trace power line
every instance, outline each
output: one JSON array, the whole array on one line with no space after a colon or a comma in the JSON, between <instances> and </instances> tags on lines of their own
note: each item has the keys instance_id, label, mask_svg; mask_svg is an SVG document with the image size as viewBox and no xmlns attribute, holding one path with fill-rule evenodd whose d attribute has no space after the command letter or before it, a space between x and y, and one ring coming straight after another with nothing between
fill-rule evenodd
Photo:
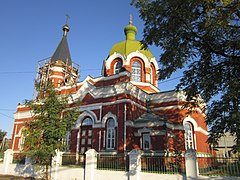
<instances>
[{"instance_id":1,"label":"power line","mask_svg":"<svg viewBox=\"0 0 240 180\"><path fill-rule=\"evenodd\" d=\"M24 71L20 72L21 71L13 72L15 71L11 71L7 72L0 72L0 74L32 74L37 72L28 71ZM183 77L184 76L179 76L177 77L173 77L175 78L168 79L164 81L159 81L158 84L161 84L169 82ZM102 69L82 69L79 71L93 71L100 70Z\"/></svg>"},{"instance_id":2,"label":"power line","mask_svg":"<svg viewBox=\"0 0 240 180\"><path fill-rule=\"evenodd\" d=\"M165 80L166 81L162 81L158 82L158 84L162 84L167 82L175 80L183 77L184 76L180 76L173 78Z\"/></svg>"},{"instance_id":3,"label":"power line","mask_svg":"<svg viewBox=\"0 0 240 180\"><path fill-rule=\"evenodd\" d=\"M14 118L5 114L0 112L0 114L8 118L13 119L14 119Z\"/></svg>"},{"instance_id":4,"label":"power line","mask_svg":"<svg viewBox=\"0 0 240 180\"><path fill-rule=\"evenodd\" d=\"M14 109L0 109L0 111L17 111Z\"/></svg>"},{"instance_id":5,"label":"power line","mask_svg":"<svg viewBox=\"0 0 240 180\"><path fill-rule=\"evenodd\" d=\"M29 71L21 71L23 72L19 71L14 72L16 71L6 71L4 72L0 72L0 74L32 74L37 72ZM100 70L102 69L80 69L80 71L93 71Z\"/></svg>"},{"instance_id":6,"label":"power line","mask_svg":"<svg viewBox=\"0 0 240 180\"><path fill-rule=\"evenodd\" d=\"M101 70L103 69L80 69L80 71L90 71Z\"/></svg>"},{"instance_id":7,"label":"power line","mask_svg":"<svg viewBox=\"0 0 240 180\"><path fill-rule=\"evenodd\" d=\"M10 72L0 72L0 74L28 74L37 73L35 72L29 72L31 71L27 72L29 71L23 72L15 72L11 71L13 72L8 71Z\"/></svg>"}]
</instances>

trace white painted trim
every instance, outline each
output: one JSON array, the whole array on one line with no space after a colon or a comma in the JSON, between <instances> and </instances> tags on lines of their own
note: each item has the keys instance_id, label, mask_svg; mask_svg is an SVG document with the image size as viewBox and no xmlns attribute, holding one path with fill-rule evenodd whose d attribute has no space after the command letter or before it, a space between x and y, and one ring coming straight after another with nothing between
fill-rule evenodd
<instances>
[{"instance_id":1,"label":"white painted trim","mask_svg":"<svg viewBox=\"0 0 240 180\"><path fill-rule=\"evenodd\" d=\"M16 133L18 125L19 124L16 124L13 138L12 149L13 150L15 146L16 137Z\"/></svg>"},{"instance_id":2,"label":"white painted trim","mask_svg":"<svg viewBox=\"0 0 240 180\"><path fill-rule=\"evenodd\" d=\"M14 113L14 118L15 120L18 119L31 118L33 115L32 111L28 110L29 111L22 111Z\"/></svg>"},{"instance_id":3,"label":"white painted trim","mask_svg":"<svg viewBox=\"0 0 240 180\"><path fill-rule=\"evenodd\" d=\"M117 58L119 58L123 61L123 65L127 64L126 63L125 61L126 57L120 53L115 52L110 56L109 56L107 60L106 59L105 63L106 61L105 66L107 70L110 69L110 66L113 60Z\"/></svg>"},{"instance_id":4,"label":"white painted trim","mask_svg":"<svg viewBox=\"0 0 240 180\"><path fill-rule=\"evenodd\" d=\"M64 79L64 77L59 75L50 75L49 78L53 78Z\"/></svg>"},{"instance_id":5,"label":"white painted trim","mask_svg":"<svg viewBox=\"0 0 240 180\"><path fill-rule=\"evenodd\" d=\"M199 126L198 125L196 121L190 116L186 117L183 121L183 124L187 122L191 122L194 128L194 131L197 131L202 133L206 135L210 134L209 133L201 127Z\"/></svg>"},{"instance_id":6,"label":"white painted trim","mask_svg":"<svg viewBox=\"0 0 240 180\"><path fill-rule=\"evenodd\" d=\"M18 122L14 122L14 124L19 125L20 124L24 124L24 122L22 121Z\"/></svg>"},{"instance_id":7,"label":"white painted trim","mask_svg":"<svg viewBox=\"0 0 240 180\"><path fill-rule=\"evenodd\" d=\"M156 58L155 57L150 59L150 65L152 62L155 67L156 71L157 74L157 71L159 68Z\"/></svg>"},{"instance_id":8,"label":"white painted trim","mask_svg":"<svg viewBox=\"0 0 240 180\"><path fill-rule=\"evenodd\" d=\"M50 70L54 71L55 72L63 72L64 68L63 67L53 66L49 68L51 69Z\"/></svg>"},{"instance_id":9,"label":"white painted trim","mask_svg":"<svg viewBox=\"0 0 240 180\"><path fill-rule=\"evenodd\" d=\"M143 60L145 68L148 67L146 68L150 68L150 62L148 58L143 54L139 51L138 50L134 52L132 52L127 56L126 61L126 65L128 65L129 67L131 59L135 57L138 57Z\"/></svg>"},{"instance_id":10,"label":"white painted trim","mask_svg":"<svg viewBox=\"0 0 240 180\"><path fill-rule=\"evenodd\" d=\"M106 128L105 127L107 119L112 118L113 118L115 125L115 127L119 127L118 126L117 116L111 112L108 112L102 119L102 127Z\"/></svg>"},{"instance_id":11,"label":"white painted trim","mask_svg":"<svg viewBox=\"0 0 240 180\"><path fill-rule=\"evenodd\" d=\"M147 108L141 105L130 99L120 99L122 100L117 100L112 102L100 103L91 104L87 105L80 105L80 111L89 111L89 112L93 110L100 110L103 106L107 106L115 104L125 103L129 103L133 104L139 108L141 108L143 110L147 110ZM21 112L15 113L14 118L17 119L30 118L32 117L30 111L24 111L26 112ZM181 109L183 107L178 105L177 105L175 106L170 106L155 108L152 109L153 111L164 110L175 108L177 109ZM101 121L101 120L96 118L95 121L97 123ZM17 123L22 123L20 122L14 122Z\"/></svg>"},{"instance_id":12,"label":"white painted trim","mask_svg":"<svg viewBox=\"0 0 240 180\"><path fill-rule=\"evenodd\" d=\"M150 87L157 92L160 92L159 88L150 83L143 82L131 81L130 82L134 85L138 85L143 86Z\"/></svg>"},{"instance_id":13,"label":"white painted trim","mask_svg":"<svg viewBox=\"0 0 240 180\"><path fill-rule=\"evenodd\" d=\"M96 123L97 117L95 113L91 111L85 110L85 111L81 113L76 121L75 125L73 129L79 129L81 126L82 121L88 116L92 119L93 123L92 127L94 127L95 123Z\"/></svg>"}]
</instances>

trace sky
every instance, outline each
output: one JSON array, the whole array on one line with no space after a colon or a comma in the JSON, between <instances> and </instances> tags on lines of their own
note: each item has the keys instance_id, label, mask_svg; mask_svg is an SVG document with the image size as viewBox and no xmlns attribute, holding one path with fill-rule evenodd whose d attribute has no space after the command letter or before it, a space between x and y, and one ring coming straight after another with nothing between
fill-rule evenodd
<instances>
[{"instance_id":1,"label":"sky","mask_svg":"<svg viewBox=\"0 0 240 180\"><path fill-rule=\"evenodd\" d=\"M139 17L138 9L130 5L131 0L63 0L43 0L39 1L27 0L6 0L0 2L0 20L1 24L0 39L0 121L0 129L7 132L7 137L11 138L13 129L14 115L18 103L22 103L26 99L31 99L34 91L34 79L35 79L38 61L52 56L63 35L62 27L66 22L66 13L70 16L68 23L70 30L68 34L68 42L72 60L76 63L80 65L80 81L84 80L88 75L95 77L101 76L101 71L102 63L107 57L112 46L116 43L125 40L124 28L129 22L129 17L131 13L133 17L133 23L138 29L138 33L136 39L141 40L144 26L144 22ZM172 75L171 80L159 82L159 87L161 91L173 90L179 79L180 75L177 73ZM159 59L161 52L157 47L149 47L156 59Z\"/></svg>"}]
</instances>

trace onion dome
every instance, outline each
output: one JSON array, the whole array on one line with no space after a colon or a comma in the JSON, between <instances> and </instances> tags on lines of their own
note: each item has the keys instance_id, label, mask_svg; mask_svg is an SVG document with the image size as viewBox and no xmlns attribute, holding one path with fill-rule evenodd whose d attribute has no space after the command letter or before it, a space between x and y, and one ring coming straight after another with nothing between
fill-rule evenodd
<instances>
[{"instance_id":1,"label":"onion dome","mask_svg":"<svg viewBox=\"0 0 240 180\"><path fill-rule=\"evenodd\" d=\"M128 24L124 29L124 31L126 38L126 40L115 44L116 45L113 45L110 51L109 56L110 56L116 52L121 54L127 56L131 53L137 51L141 52L143 54L147 57L149 58L153 58L154 57L152 53L147 49L145 49L144 50L143 45L140 41L136 40L135 39L136 33L137 35L137 30L136 26L132 25L132 22L130 18L129 26Z\"/></svg>"},{"instance_id":2,"label":"onion dome","mask_svg":"<svg viewBox=\"0 0 240 180\"><path fill-rule=\"evenodd\" d=\"M67 38L67 33L68 33L70 29L68 25L64 25L62 29L63 31L63 36L54 53L50 60L51 62L55 62L60 60L64 62L64 63L68 65L72 65L72 62L69 48Z\"/></svg>"}]
</instances>

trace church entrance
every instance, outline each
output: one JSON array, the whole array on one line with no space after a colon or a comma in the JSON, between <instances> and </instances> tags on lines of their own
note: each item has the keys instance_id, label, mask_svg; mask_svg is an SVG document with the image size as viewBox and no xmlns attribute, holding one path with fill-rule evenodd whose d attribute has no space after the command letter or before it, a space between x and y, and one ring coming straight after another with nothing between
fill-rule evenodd
<instances>
[{"instance_id":1,"label":"church entrance","mask_svg":"<svg viewBox=\"0 0 240 180\"><path fill-rule=\"evenodd\" d=\"M93 122L91 118L88 117L84 119L82 123L80 137L80 153L85 153L87 150L92 148L92 126Z\"/></svg>"}]
</instances>

